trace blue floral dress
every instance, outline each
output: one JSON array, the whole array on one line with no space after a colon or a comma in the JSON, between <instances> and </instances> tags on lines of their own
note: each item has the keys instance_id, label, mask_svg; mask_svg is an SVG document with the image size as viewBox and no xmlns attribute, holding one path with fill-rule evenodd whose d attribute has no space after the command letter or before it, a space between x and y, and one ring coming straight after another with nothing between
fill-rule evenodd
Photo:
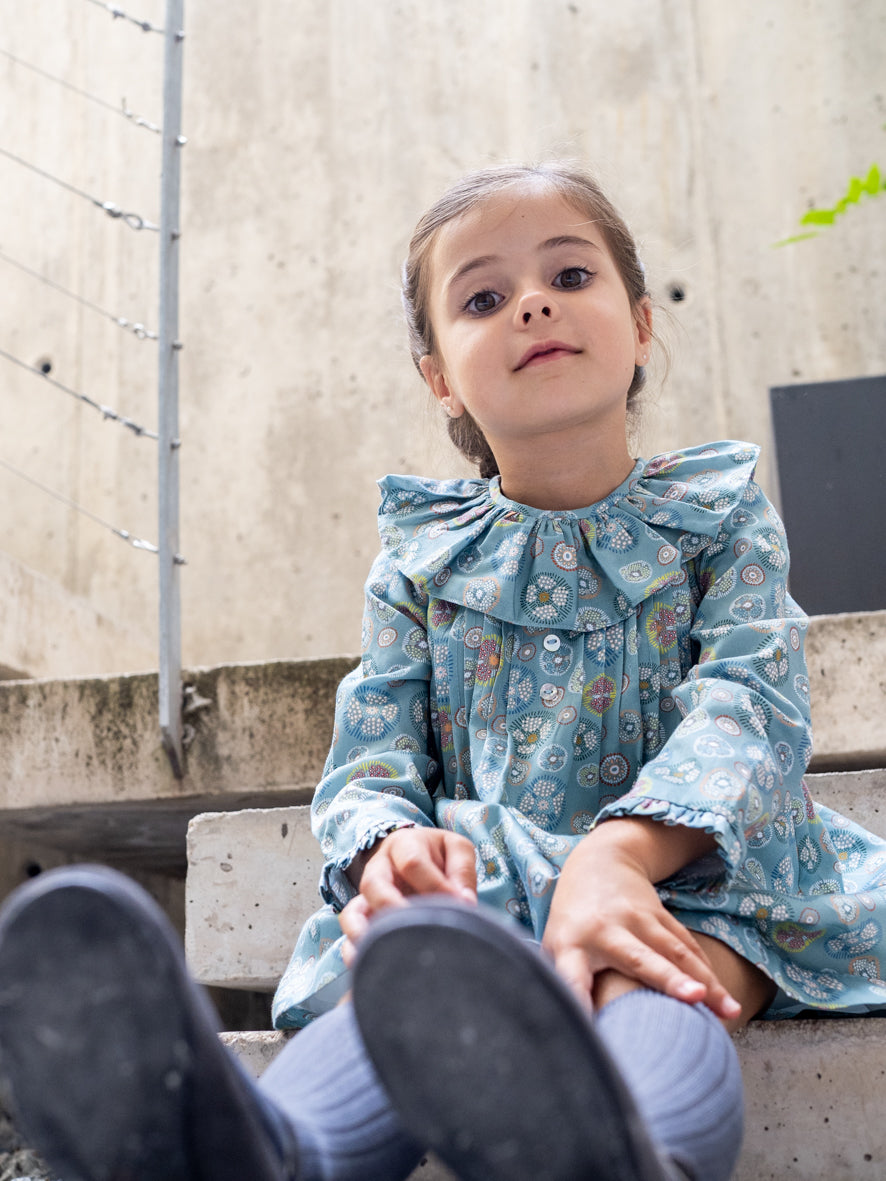
<instances>
[{"instance_id":1,"label":"blue floral dress","mask_svg":"<svg viewBox=\"0 0 886 1181\"><path fill-rule=\"evenodd\" d=\"M321 882L324 905L305 926L274 1000L277 1027L302 1026L317 1010L311 996L343 972L337 913L355 893L344 871L356 854L398 826L435 825L468 836L476 848L480 900L541 935L561 867L576 843L607 817L642 816L713 833L719 849L658 885L661 900L688 928L714 936L760 967L779 987L768 1016L787 1016L807 1008L865 1011L885 1004L883 917L886 912L886 843L810 798L802 778L811 754L808 683L803 652L806 618L787 593L788 552L780 518L752 479L759 448L744 443L722 442L638 461L630 476L602 501L580 511L541 511L508 500L496 479L439 481L393 475L381 482L380 532L384 548L367 580L362 663L339 687L331 752L312 807L313 825L326 859Z\"/></svg>"}]
</instances>

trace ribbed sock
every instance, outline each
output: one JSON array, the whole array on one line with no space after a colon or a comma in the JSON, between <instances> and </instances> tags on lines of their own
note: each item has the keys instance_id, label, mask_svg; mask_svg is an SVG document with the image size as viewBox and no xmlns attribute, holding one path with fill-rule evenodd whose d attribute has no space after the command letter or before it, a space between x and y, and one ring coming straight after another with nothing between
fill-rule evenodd
<instances>
[{"instance_id":1,"label":"ribbed sock","mask_svg":"<svg viewBox=\"0 0 886 1181\"><path fill-rule=\"evenodd\" d=\"M413 1140L399 1120L365 1051L350 1002L344 1003L309 1025L289 1042L259 1080L259 1090L288 1118L298 1142L299 1171L293 1181L396 1181L407 1178L424 1155L424 1148Z\"/></svg>"},{"instance_id":2,"label":"ribbed sock","mask_svg":"<svg viewBox=\"0 0 886 1181\"><path fill-rule=\"evenodd\" d=\"M743 1125L743 1090L739 1064L730 1036L710 1010L701 1005L692 1006L651 990L641 989L624 994L601 1009L596 1019L596 1028L630 1088L655 1142L694 1181L726 1181L731 1176L741 1148Z\"/></svg>"}]
</instances>

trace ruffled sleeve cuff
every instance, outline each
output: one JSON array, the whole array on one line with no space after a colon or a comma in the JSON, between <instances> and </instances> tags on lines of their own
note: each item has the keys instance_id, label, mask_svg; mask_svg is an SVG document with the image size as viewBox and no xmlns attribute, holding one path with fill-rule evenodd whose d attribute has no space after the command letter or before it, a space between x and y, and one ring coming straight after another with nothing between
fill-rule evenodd
<instances>
[{"instance_id":1,"label":"ruffled sleeve cuff","mask_svg":"<svg viewBox=\"0 0 886 1181\"><path fill-rule=\"evenodd\" d=\"M595 820L595 826L610 818L631 817L650 819L672 826L679 825L705 831L713 835L717 843L719 858L701 859L693 863L693 877L699 876L694 872L706 859L710 867L710 876L717 879L726 876L729 880L738 872L743 859L743 847L728 817L710 811L688 807L665 800L647 796L635 797L628 795L603 808ZM682 875L682 870L671 881Z\"/></svg>"},{"instance_id":2,"label":"ruffled sleeve cuff","mask_svg":"<svg viewBox=\"0 0 886 1181\"><path fill-rule=\"evenodd\" d=\"M402 819L392 820L380 821L365 829L354 847L346 854L324 865L320 881L320 893L324 901L332 906L339 913L358 892L348 877L346 871L359 854L368 850L381 838L398 829L416 827L416 822Z\"/></svg>"}]
</instances>

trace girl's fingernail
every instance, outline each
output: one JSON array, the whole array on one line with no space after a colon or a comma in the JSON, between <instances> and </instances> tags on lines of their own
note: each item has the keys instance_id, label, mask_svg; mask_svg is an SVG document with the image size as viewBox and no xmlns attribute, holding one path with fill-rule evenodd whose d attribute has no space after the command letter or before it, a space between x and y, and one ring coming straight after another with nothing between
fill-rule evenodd
<instances>
[{"instance_id":1,"label":"girl's fingernail","mask_svg":"<svg viewBox=\"0 0 886 1181\"><path fill-rule=\"evenodd\" d=\"M463 887L461 893L463 898L469 903L474 904L477 902L477 897L475 892L468 887Z\"/></svg>"},{"instance_id":2,"label":"girl's fingernail","mask_svg":"<svg viewBox=\"0 0 886 1181\"><path fill-rule=\"evenodd\" d=\"M679 985L677 991L679 996L686 999L697 994L698 988L698 982L686 981Z\"/></svg>"}]
</instances>

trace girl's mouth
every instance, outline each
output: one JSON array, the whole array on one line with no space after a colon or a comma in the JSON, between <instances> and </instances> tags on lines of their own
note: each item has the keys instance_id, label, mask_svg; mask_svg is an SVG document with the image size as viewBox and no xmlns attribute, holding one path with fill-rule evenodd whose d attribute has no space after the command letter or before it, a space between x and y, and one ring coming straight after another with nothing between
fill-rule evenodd
<instances>
[{"instance_id":1,"label":"girl's mouth","mask_svg":"<svg viewBox=\"0 0 886 1181\"><path fill-rule=\"evenodd\" d=\"M533 345L523 356L516 367L515 372L528 366L543 363L568 355L574 355L582 350L578 349L559 341L544 341Z\"/></svg>"}]
</instances>

